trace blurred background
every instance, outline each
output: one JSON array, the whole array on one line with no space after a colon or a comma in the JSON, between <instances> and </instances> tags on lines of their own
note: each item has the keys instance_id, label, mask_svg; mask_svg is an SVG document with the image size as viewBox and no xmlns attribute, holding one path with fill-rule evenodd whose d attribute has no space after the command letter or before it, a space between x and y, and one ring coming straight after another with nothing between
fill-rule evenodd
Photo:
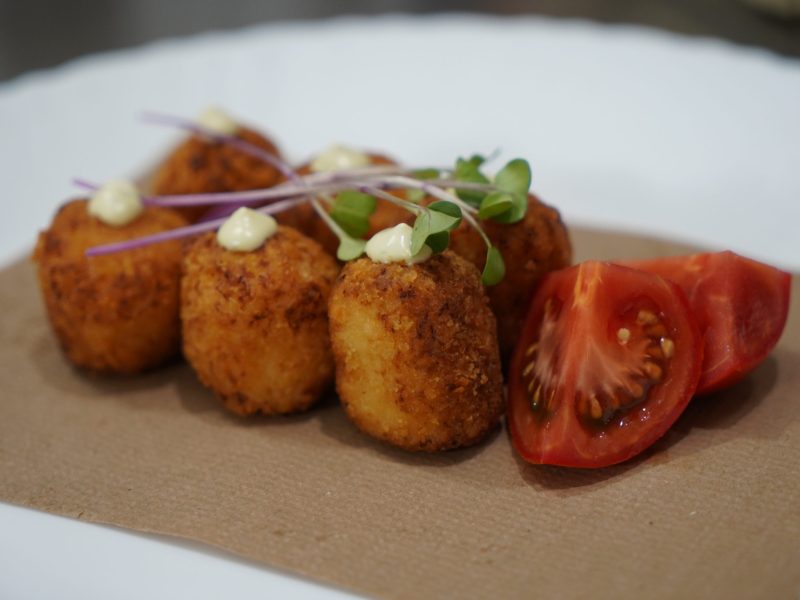
<instances>
[{"instance_id":1,"label":"blurred background","mask_svg":"<svg viewBox=\"0 0 800 600\"><path fill-rule=\"evenodd\" d=\"M800 57L800 0L476 0L459 2L442 0L261 0L75 0L0 0L0 81L10 79L27 71L55 66L80 55L133 46L167 37L184 36L205 31L231 29L271 21L317 19L349 14L370 15L392 12L433 13L450 11L477 12L501 15L535 14L563 18L580 18L609 23L638 24L691 35L721 38L739 44L764 48L782 55Z\"/></svg>"}]
</instances>

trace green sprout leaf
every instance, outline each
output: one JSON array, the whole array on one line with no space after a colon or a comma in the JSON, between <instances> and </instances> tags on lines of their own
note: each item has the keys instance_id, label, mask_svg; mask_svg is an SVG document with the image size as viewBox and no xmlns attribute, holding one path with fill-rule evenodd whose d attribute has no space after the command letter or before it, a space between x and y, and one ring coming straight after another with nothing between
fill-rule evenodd
<instances>
[{"instance_id":1,"label":"green sprout leaf","mask_svg":"<svg viewBox=\"0 0 800 600\"><path fill-rule=\"evenodd\" d=\"M462 216L461 209L453 203L445 201L438 201L429 205L427 210L417 216L413 227L411 252L414 256L420 251L430 237L445 232L449 232L460 224ZM435 240L433 244L441 244L441 238Z\"/></svg>"},{"instance_id":2,"label":"green sprout leaf","mask_svg":"<svg viewBox=\"0 0 800 600\"><path fill-rule=\"evenodd\" d=\"M483 220L499 216L512 208L514 201L514 195L504 192L492 192L485 197L481 203L479 208L478 217Z\"/></svg>"},{"instance_id":3,"label":"green sprout leaf","mask_svg":"<svg viewBox=\"0 0 800 600\"><path fill-rule=\"evenodd\" d=\"M361 256L364 252L366 244L366 241L361 239L357 239L347 236L340 236L340 242L337 251L337 258L342 261L348 261L353 260Z\"/></svg>"},{"instance_id":4,"label":"green sprout leaf","mask_svg":"<svg viewBox=\"0 0 800 600\"><path fill-rule=\"evenodd\" d=\"M416 188L409 188L405 190L405 198L409 201L418 204L424 199L426 195L424 190Z\"/></svg>"},{"instance_id":5,"label":"green sprout leaf","mask_svg":"<svg viewBox=\"0 0 800 600\"><path fill-rule=\"evenodd\" d=\"M447 249L449 245L450 235L449 231L444 231L429 236L426 240L425 244L429 246L434 253L440 253Z\"/></svg>"},{"instance_id":6,"label":"green sprout leaf","mask_svg":"<svg viewBox=\"0 0 800 600\"><path fill-rule=\"evenodd\" d=\"M531 181L531 172L529 164L524 159L514 159L507 164L495 176L494 183L500 191L512 196L512 206L507 210L492 217L496 221L502 223L514 223L523 219L527 211L528 202L527 197Z\"/></svg>"},{"instance_id":7,"label":"green sprout leaf","mask_svg":"<svg viewBox=\"0 0 800 600\"><path fill-rule=\"evenodd\" d=\"M461 158L457 160L455 169L453 175L456 180L471 183L475 183L486 184L490 183L489 179L481 173L479 168L484 163L484 158L479 155L473 155L470 159L466 160ZM475 207L479 206L486 194L485 192L473 190L457 190L458 197Z\"/></svg>"},{"instance_id":8,"label":"green sprout leaf","mask_svg":"<svg viewBox=\"0 0 800 600\"><path fill-rule=\"evenodd\" d=\"M412 177L421 180L426 180L435 179L440 176L440 170L433 168L429 168L427 169L421 169L417 170L412 173Z\"/></svg>"},{"instance_id":9,"label":"green sprout leaf","mask_svg":"<svg viewBox=\"0 0 800 600\"><path fill-rule=\"evenodd\" d=\"M451 218L448 220L442 221L442 224L447 223L446 228L449 230L458 226L462 217L461 207L452 202L439 200L431 203L427 209ZM441 219L441 217L434 216Z\"/></svg>"},{"instance_id":10,"label":"green sprout leaf","mask_svg":"<svg viewBox=\"0 0 800 600\"><path fill-rule=\"evenodd\" d=\"M376 208L376 200L373 196L353 190L346 190L339 193L335 199L330 214L334 221L349 235L356 238L364 236L369 228L369 218Z\"/></svg>"},{"instance_id":11,"label":"green sprout leaf","mask_svg":"<svg viewBox=\"0 0 800 600\"><path fill-rule=\"evenodd\" d=\"M507 210L495 216L490 218L498 223L509 224L515 223L524 219L527 212L528 204L527 195L514 194L509 196L512 198L512 206Z\"/></svg>"},{"instance_id":12,"label":"green sprout leaf","mask_svg":"<svg viewBox=\"0 0 800 600\"><path fill-rule=\"evenodd\" d=\"M482 155L477 154L473 154L470 158L466 160L460 158L459 161L467 163L477 168L483 165L486 160Z\"/></svg>"},{"instance_id":13,"label":"green sprout leaf","mask_svg":"<svg viewBox=\"0 0 800 600\"><path fill-rule=\"evenodd\" d=\"M527 195L530 187L531 179L531 171L528 162L523 159L514 159L508 163L496 174L494 183L499 190L514 194Z\"/></svg>"},{"instance_id":14,"label":"green sprout leaf","mask_svg":"<svg viewBox=\"0 0 800 600\"><path fill-rule=\"evenodd\" d=\"M500 251L495 246L489 246L487 250L486 260L482 275L482 283L486 286L492 286L502 281L505 275L505 265Z\"/></svg>"},{"instance_id":15,"label":"green sprout leaf","mask_svg":"<svg viewBox=\"0 0 800 600\"><path fill-rule=\"evenodd\" d=\"M412 238L411 253L413 257L421 250L424 245L426 240L431 233L430 228L430 211L425 211L416 217L412 230Z\"/></svg>"}]
</instances>

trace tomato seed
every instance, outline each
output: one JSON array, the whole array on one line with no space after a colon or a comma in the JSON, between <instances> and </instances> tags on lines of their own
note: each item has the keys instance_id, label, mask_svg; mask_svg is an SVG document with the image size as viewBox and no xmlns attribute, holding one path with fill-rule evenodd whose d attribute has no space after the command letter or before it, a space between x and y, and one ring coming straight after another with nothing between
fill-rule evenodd
<instances>
[{"instance_id":1,"label":"tomato seed","mask_svg":"<svg viewBox=\"0 0 800 600\"><path fill-rule=\"evenodd\" d=\"M548 398L547 399L546 407L547 411L552 411L554 408L555 400L555 396L556 390L552 389L549 394Z\"/></svg>"},{"instance_id":2,"label":"tomato seed","mask_svg":"<svg viewBox=\"0 0 800 600\"><path fill-rule=\"evenodd\" d=\"M635 398L641 398L644 393L644 387L635 382L630 385L629 390L631 396Z\"/></svg>"},{"instance_id":3,"label":"tomato seed","mask_svg":"<svg viewBox=\"0 0 800 600\"><path fill-rule=\"evenodd\" d=\"M649 379L657 382L660 381L663 373L662 369L656 364L652 362L646 362L643 366L642 370Z\"/></svg>"},{"instance_id":4,"label":"tomato seed","mask_svg":"<svg viewBox=\"0 0 800 600\"><path fill-rule=\"evenodd\" d=\"M670 358L673 356L675 348L674 343L670 338L663 337L660 341L660 347L663 353L666 358Z\"/></svg>"},{"instance_id":5,"label":"tomato seed","mask_svg":"<svg viewBox=\"0 0 800 600\"><path fill-rule=\"evenodd\" d=\"M590 406L590 410L592 418L596 419L600 419L603 414L603 410L596 396L592 395L589 400Z\"/></svg>"},{"instance_id":6,"label":"tomato seed","mask_svg":"<svg viewBox=\"0 0 800 600\"><path fill-rule=\"evenodd\" d=\"M533 370L535 366L535 361L531 361L531 362L527 364L523 372L523 377L528 377L531 373Z\"/></svg>"},{"instance_id":7,"label":"tomato seed","mask_svg":"<svg viewBox=\"0 0 800 600\"><path fill-rule=\"evenodd\" d=\"M637 317L637 323L647 325L653 325L659 321L658 317L652 311L646 310L639 310Z\"/></svg>"}]
</instances>

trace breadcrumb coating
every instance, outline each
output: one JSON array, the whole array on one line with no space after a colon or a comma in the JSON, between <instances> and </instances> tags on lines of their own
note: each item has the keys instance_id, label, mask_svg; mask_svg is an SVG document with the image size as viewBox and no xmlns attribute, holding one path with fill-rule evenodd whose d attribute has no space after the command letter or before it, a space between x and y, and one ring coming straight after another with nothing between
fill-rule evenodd
<instances>
[{"instance_id":1,"label":"breadcrumb coating","mask_svg":"<svg viewBox=\"0 0 800 600\"><path fill-rule=\"evenodd\" d=\"M503 412L503 389L495 321L477 271L473 265L454 253L447 251L418 264L380 264L364 258L347 263L338 278L329 302L331 337L336 366L337 391L348 416L363 431L374 437L406 450L431 452L476 444L494 427Z\"/></svg>"},{"instance_id":2,"label":"breadcrumb coating","mask_svg":"<svg viewBox=\"0 0 800 600\"><path fill-rule=\"evenodd\" d=\"M332 383L334 369L328 330L327 301L338 272L337 262L322 250L318 244L290 228L279 226L278 231L260 248L251 252L233 252L220 247L212 232L197 238L188 248L184 259L181 292L181 316L184 354L203 384L215 392L226 408L237 414L285 414L304 410L311 406Z\"/></svg>"},{"instance_id":3,"label":"breadcrumb coating","mask_svg":"<svg viewBox=\"0 0 800 600\"><path fill-rule=\"evenodd\" d=\"M183 226L187 223L180 215L169 209L149 207L130 224L119 228L107 225L87 213L87 200L74 200L61 207L48 230L40 233L33 257L38 266L38 277L49 320L65 354L75 365L95 372L129 374L137 373L159 365L175 356L179 349L179 321L178 317L181 241L166 242L104 256L86 258L84 251L93 246L135 238Z\"/></svg>"}]
</instances>

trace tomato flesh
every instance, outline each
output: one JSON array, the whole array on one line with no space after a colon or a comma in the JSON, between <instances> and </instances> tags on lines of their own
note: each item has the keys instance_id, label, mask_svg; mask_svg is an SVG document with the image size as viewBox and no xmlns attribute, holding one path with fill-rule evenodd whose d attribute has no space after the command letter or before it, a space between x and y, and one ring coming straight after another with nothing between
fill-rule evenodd
<instances>
[{"instance_id":1,"label":"tomato flesh","mask_svg":"<svg viewBox=\"0 0 800 600\"><path fill-rule=\"evenodd\" d=\"M592 261L546 275L536 292L510 368L508 424L513 445L524 459L533 463L580 467L601 467L625 461L643 451L664 434L687 406L699 380L702 357L702 338L684 295L676 285L654 274L607 263Z\"/></svg>"},{"instance_id":2,"label":"tomato flesh","mask_svg":"<svg viewBox=\"0 0 800 600\"><path fill-rule=\"evenodd\" d=\"M787 320L790 296L790 274L770 266L727 251L625 263L632 267L649 271L670 279L681 287L688 299L704 338L704 364L697 395L718 390L738 381L762 362L778 342Z\"/></svg>"}]
</instances>

